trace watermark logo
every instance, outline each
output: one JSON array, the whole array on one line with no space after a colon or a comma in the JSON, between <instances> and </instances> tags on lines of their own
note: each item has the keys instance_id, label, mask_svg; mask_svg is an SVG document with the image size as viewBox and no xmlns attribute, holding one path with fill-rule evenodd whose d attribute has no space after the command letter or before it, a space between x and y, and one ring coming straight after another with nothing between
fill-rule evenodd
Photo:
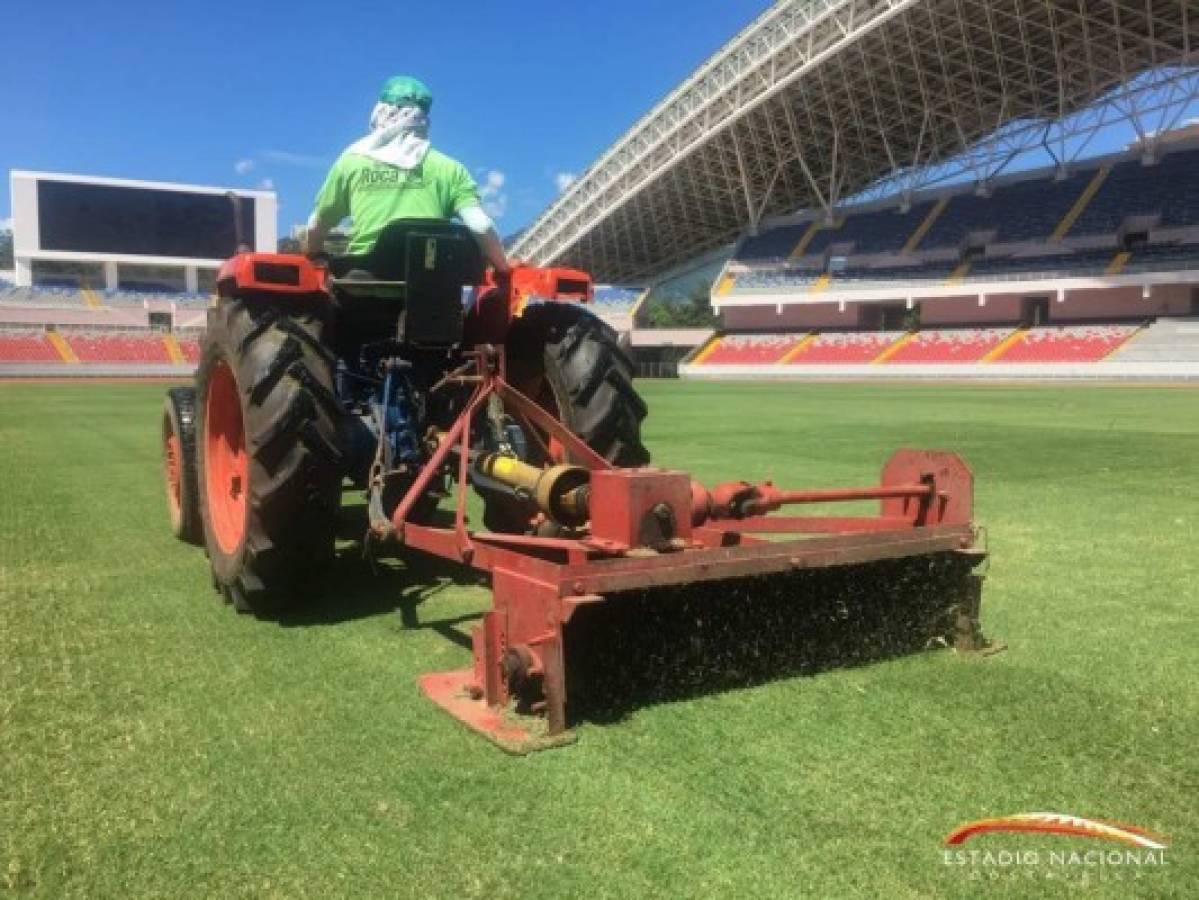
<instances>
[{"instance_id":1,"label":"watermark logo","mask_svg":"<svg viewBox=\"0 0 1199 900\"><path fill-rule=\"evenodd\" d=\"M1055 813L1040 812L1018 814L972 821L959 826L949 833L944 840L945 846L957 846L976 835L1001 832L1056 834L1100 839L1118 842L1134 847L1163 852L1169 845L1165 838L1141 828L1124 824Z\"/></svg>"},{"instance_id":2,"label":"watermark logo","mask_svg":"<svg viewBox=\"0 0 1199 900\"><path fill-rule=\"evenodd\" d=\"M1140 878L1143 872L1168 866L1166 855L1169 844L1167 838L1142 828L1122 823L1049 812L1016 814L967 822L950 831L943 840L942 861L944 865L971 871L973 877L1002 878L1029 877L1072 877L1071 872L1080 877L1122 880L1127 877ZM1080 850L1069 845L1047 851L1027 846L1013 848L963 847L970 839L982 835L1003 833L1057 835L1088 838L1123 846Z\"/></svg>"}]
</instances>

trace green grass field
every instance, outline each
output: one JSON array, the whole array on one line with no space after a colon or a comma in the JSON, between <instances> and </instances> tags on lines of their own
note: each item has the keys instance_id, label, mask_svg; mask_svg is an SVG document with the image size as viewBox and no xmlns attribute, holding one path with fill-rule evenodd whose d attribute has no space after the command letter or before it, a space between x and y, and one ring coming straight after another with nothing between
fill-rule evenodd
<instances>
[{"instance_id":1,"label":"green grass field","mask_svg":"<svg viewBox=\"0 0 1199 900\"><path fill-rule=\"evenodd\" d=\"M652 411L645 430L658 463L688 469L703 480L771 477L793 486L871 483L889 451L903 445L957 449L972 463L993 559L983 605L984 630L1009 648L985 659L938 651L637 709L615 724L583 723L575 746L522 758L505 756L430 705L414 685L419 672L464 666L470 655L459 643L489 595L433 566L391 565L375 578L349 552L338 568L339 590L286 626L240 617L215 599L203 553L172 541L166 526L157 432L162 385L0 383L0 882L17 896L365 896L557 898L575 896L931 897L980 895L1195 896L1199 890L1199 761L1199 507L1199 391L1167 388L642 383ZM958 823L983 816L1046 810L1124 821L1169 836L1168 866L1008 867L944 865L940 839ZM1113 848L1072 838L978 837L969 848ZM404 622L396 608L413 596L424 600Z\"/></svg>"}]
</instances>

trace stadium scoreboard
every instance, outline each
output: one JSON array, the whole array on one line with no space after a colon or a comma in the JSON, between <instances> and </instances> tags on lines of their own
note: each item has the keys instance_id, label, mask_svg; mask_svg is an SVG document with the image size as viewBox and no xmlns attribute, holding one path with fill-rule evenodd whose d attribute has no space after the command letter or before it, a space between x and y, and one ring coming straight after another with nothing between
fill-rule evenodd
<instances>
[{"instance_id":1,"label":"stadium scoreboard","mask_svg":"<svg viewBox=\"0 0 1199 900\"><path fill-rule=\"evenodd\" d=\"M236 253L238 229L235 222L234 204L230 197L220 194L47 180L37 182L38 239L41 250L204 259L224 259ZM238 198L238 212L242 221L240 231L247 243L254 244L254 198Z\"/></svg>"},{"instance_id":2,"label":"stadium scoreboard","mask_svg":"<svg viewBox=\"0 0 1199 900\"><path fill-rule=\"evenodd\" d=\"M252 250L274 251L277 238L277 202L274 192L13 170L11 177L14 242L18 281L39 261L51 263L171 266L195 271L212 269L237 251L239 239Z\"/></svg>"}]
</instances>

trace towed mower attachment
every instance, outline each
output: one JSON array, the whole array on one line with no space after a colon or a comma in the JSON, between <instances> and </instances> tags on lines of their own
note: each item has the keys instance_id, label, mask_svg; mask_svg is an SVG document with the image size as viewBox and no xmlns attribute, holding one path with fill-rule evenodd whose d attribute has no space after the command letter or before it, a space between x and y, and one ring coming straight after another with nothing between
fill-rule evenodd
<instances>
[{"instance_id":1,"label":"towed mower attachment","mask_svg":"<svg viewBox=\"0 0 1199 900\"><path fill-rule=\"evenodd\" d=\"M667 605L695 618L764 616L746 624L765 641L754 653L787 671L793 668L784 651L768 645L781 626L756 599L767 591L793 609L820 605L833 618L852 615L851 605L875 606L875 636L881 653L904 652L940 643L964 651L980 648L979 608L982 578L973 569L985 556L972 523L972 472L954 453L900 449L886 463L877 487L785 491L769 483L730 482L708 490L683 473L656 468L614 469L548 413L504 381L502 351L484 347L476 358L474 395L421 473L430 475L457 454L459 476L455 527L442 528L405 521L426 484L419 476L389 521L373 516L374 534L492 573L493 605L472 633L473 667L421 676L420 687L439 706L507 751L519 753L569 743L568 692L586 695L587 687L574 667L618 683L637 645L613 633L602 647L579 626L587 619L589 629L608 611L635 634L657 625ZM467 531L465 496L471 465L486 467L487 475L522 485L548 518L571 518L590 525L563 529L554 537ZM470 454L471 423L494 395L517 421L534 426L561 443L573 464L532 471L515 460L504 463ZM878 500L878 515L770 515L783 506ZM904 640L887 637L893 619L903 619Z\"/></svg>"}]
</instances>

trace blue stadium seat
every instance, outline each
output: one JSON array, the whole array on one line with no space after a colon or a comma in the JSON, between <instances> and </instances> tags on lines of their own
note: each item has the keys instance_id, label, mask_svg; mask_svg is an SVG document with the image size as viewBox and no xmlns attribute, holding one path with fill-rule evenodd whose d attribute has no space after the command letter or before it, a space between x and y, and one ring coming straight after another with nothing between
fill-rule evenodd
<instances>
[{"instance_id":1,"label":"blue stadium seat","mask_svg":"<svg viewBox=\"0 0 1199 900\"><path fill-rule=\"evenodd\" d=\"M1199 149L1179 151L1167 155L1154 165L1146 166L1136 159L1128 160L1115 165L1096 195L1070 230L1069 235L1114 234L1128 217L1142 215L1161 215L1161 227L1187 227L1199 224Z\"/></svg>"}]
</instances>

